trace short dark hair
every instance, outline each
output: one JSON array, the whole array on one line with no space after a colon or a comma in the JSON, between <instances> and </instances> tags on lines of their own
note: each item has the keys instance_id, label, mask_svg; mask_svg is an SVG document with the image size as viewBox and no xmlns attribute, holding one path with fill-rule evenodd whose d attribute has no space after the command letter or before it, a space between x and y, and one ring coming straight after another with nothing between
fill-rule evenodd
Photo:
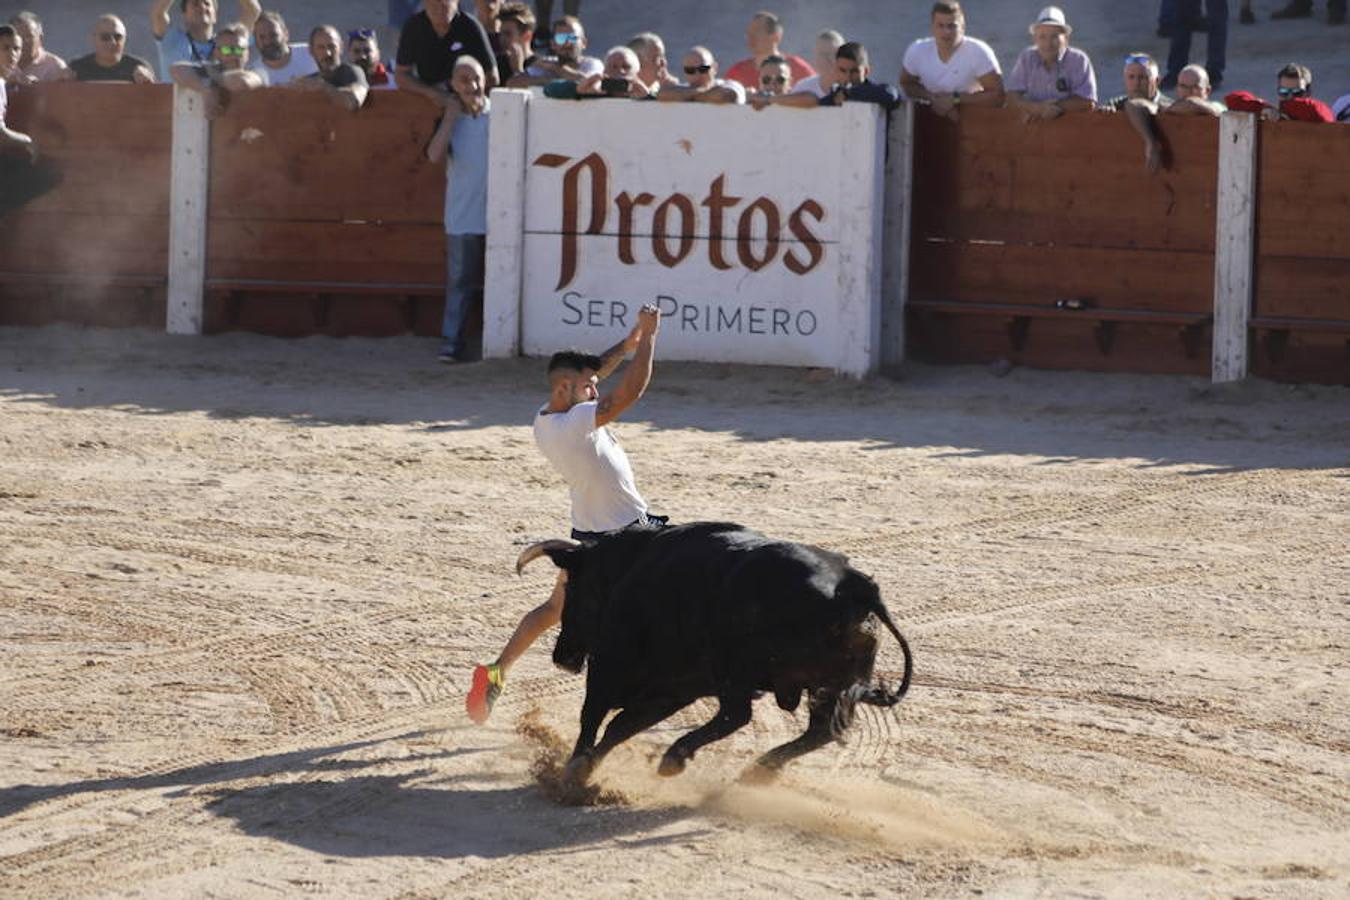
<instances>
[{"instance_id":1,"label":"short dark hair","mask_svg":"<svg viewBox=\"0 0 1350 900\"><path fill-rule=\"evenodd\" d=\"M755 13L751 20L761 22L766 32L771 33L776 33L784 31L781 18L774 13L766 10L762 10Z\"/></svg>"},{"instance_id":2,"label":"short dark hair","mask_svg":"<svg viewBox=\"0 0 1350 900\"><path fill-rule=\"evenodd\" d=\"M1277 78L1282 78L1286 77L1299 79L1304 82L1310 87L1312 83L1312 74L1310 69L1306 66L1292 62L1285 65L1277 74Z\"/></svg>"},{"instance_id":3,"label":"short dark hair","mask_svg":"<svg viewBox=\"0 0 1350 900\"><path fill-rule=\"evenodd\" d=\"M940 14L964 17L963 11L959 2L943 2L935 2L932 7L930 17Z\"/></svg>"},{"instance_id":4,"label":"short dark hair","mask_svg":"<svg viewBox=\"0 0 1350 900\"><path fill-rule=\"evenodd\" d=\"M836 53L836 59L847 59L852 61L863 67L870 67L869 57L868 52L864 45L859 42L847 42L841 46Z\"/></svg>"},{"instance_id":5,"label":"short dark hair","mask_svg":"<svg viewBox=\"0 0 1350 900\"><path fill-rule=\"evenodd\" d=\"M763 60L759 65L759 69L767 65L787 65L790 67L788 60L784 57L779 55L770 55Z\"/></svg>"},{"instance_id":6,"label":"short dark hair","mask_svg":"<svg viewBox=\"0 0 1350 900\"><path fill-rule=\"evenodd\" d=\"M342 33L335 26L331 25L321 24L312 29L307 40L307 44L312 44L315 38L322 33L330 31L337 35L339 47L343 45Z\"/></svg>"},{"instance_id":7,"label":"short dark hair","mask_svg":"<svg viewBox=\"0 0 1350 900\"><path fill-rule=\"evenodd\" d=\"M575 350L567 350L555 353L550 359L547 370L550 375L554 372L560 370L574 371L579 373L588 369L595 371L599 371L603 364L602 359L598 356Z\"/></svg>"},{"instance_id":8,"label":"short dark hair","mask_svg":"<svg viewBox=\"0 0 1350 900\"><path fill-rule=\"evenodd\" d=\"M13 37L17 39L18 37L17 31L13 25L7 24L0 24L0 37Z\"/></svg>"}]
</instances>

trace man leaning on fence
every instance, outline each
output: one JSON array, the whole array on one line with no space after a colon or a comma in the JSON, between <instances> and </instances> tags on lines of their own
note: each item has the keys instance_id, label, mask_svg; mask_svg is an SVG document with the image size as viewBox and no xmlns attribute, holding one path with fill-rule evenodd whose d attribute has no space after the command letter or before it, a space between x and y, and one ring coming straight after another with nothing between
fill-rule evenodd
<instances>
[{"instance_id":1,"label":"man leaning on fence","mask_svg":"<svg viewBox=\"0 0 1350 900\"><path fill-rule=\"evenodd\" d=\"M496 59L486 32L478 20L459 9L457 0L424 0L423 10L407 20L400 34L394 75L399 88L422 96L438 106L449 105L455 92L448 87L459 59L469 55L477 60L484 73L486 90L497 85Z\"/></svg>"},{"instance_id":2,"label":"man leaning on fence","mask_svg":"<svg viewBox=\"0 0 1350 900\"><path fill-rule=\"evenodd\" d=\"M1277 91L1280 99L1278 107L1248 91L1236 91L1227 95L1225 101L1229 110L1256 113L1267 121L1291 120L1316 123L1332 123L1337 120L1330 107L1312 96L1312 71L1306 66L1290 62L1277 73Z\"/></svg>"},{"instance_id":3,"label":"man leaning on fence","mask_svg":"<svg viewBox=\"0 0 1350 900\"><path fill-rule=\"evenodd\" d=\"M1123 113L1143 142L1145 170L1155 175L1164 165L1163 142L1154 120L1160 110L1169 107L1174 102L1160 91L1160 70L1156 61L1146 53L1132 52L1126 57L1122 75L1125 93L1104 102L1100 108L1103 112Z\"/></svg>"},{"instance_id":4,"label":"man leaning on fence","mask_svg":"<svg viewBox=\"0 0 1350 900\"><path fill-rule=\"evenodd\" d=\"M71 78L86 82L110 82L151 83L155 81L153 70L147 61L139 57L125 53L127 30L121 19L115 15L107 14L98 18L95 22L92 34L94 52L72 60L69 64Z\"/></svg>"},{"instance_id":5,"label":"man leaning on fence","mask_svg":"<svg viewBox=\"0 0 1350 900\"><path fill-rule=\"evenodd\" d=\"M1043 9L1029 28L1035 43L1020 54L1006 82L1008 105L1021 111L1025 122L1056 118L1069 111L1091 111L1095 106L1098 97L1095 74L1088 54L1068 45L1072 29L1060 7L1048 6Z\"/></svg>"},{"instance_id":6,"label":"man leaning on fence","mask_svg":"<svg viewBox=\"0 0 1350 900\"><path fill-rule=\"evenodd\" d=\"M1005 91L1000 64L989 44L965 34L965 16L960 4L955 2L938 2L933 5L930 17L932 37L916 40L905 51L899 82L905 96L912 100L928 102L939 115L954 117L961 104L997 107L1004 104Z\"/></svg>"},{"instance_id":7,"label":"man leaning on fence","mask_svg":"<svg viewBox=\"0 0 1350 900\"><path fill-rule=\"evenodd\" d=\"M490 105L484 68L473 56L462 56L456 63L450 82L452 91L439 124L425 151L429 162L448 164L443 222L447 238L447 290L438 360L450 364L473 360L477 355L468 345L464 329L473 309L482 305L485 273L486 225Z\"/></svg>"},{"instance_id":8,"label":"man leaning on fence","mask_svg":"<svg viewBox=\"0 0 1350 900\"><path fill-rule=\"evenodd\" d=\"M46 50L44 43L44 30L42 22L34 12L24 11L12 17L10 22L23 42L21 59L12 80L19 84L61 80L67 77L67 64L61 57Z\"/></svg>"},{"instance_id":9,"label":"man leaning on fence","mask_svg":"<svg viewBox=\"0 0 1350 900\"><path fill-rule=\"evenodd\" d=\"M307 90L325 93L339 107L354 112L364 104L369 91L369 87L362 69L344 61L341 35L336 27L331 25L320 25L312 30L308 43L308 51L317 66L316 72L290 82L288 87L298 90Z\"/></svg>"}]
</instances>

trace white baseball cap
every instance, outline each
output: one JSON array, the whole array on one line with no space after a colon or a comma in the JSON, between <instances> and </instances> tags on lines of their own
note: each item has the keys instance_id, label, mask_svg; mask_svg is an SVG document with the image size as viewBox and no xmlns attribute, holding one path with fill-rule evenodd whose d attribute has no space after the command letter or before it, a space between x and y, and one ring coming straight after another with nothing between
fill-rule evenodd
<instances>
[{"instance_id":1,"label":"white baseball cap","mask_svg":"<svg viewBox=\"0 0 1350 900\"><path fill-rule=\"evenodd\" d=\"M1051 26L1061 28L1067 36L1072 33L1072 28L1068 24L1063 10L1057 6L1052 5L1042 9L1035 20L1029 27L1029 31L1034 35L1036 28L1042 26Z\"/></svg>"}]
</instances>

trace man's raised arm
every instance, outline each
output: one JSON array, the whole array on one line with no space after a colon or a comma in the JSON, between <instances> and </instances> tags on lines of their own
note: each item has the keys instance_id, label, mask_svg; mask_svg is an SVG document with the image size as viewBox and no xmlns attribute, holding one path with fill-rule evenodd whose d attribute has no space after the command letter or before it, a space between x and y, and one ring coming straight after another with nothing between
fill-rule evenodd
<instances>
[{"instance_id":1,"label":"man's raised arm","mask_svg":"<svg viewBox=\"0 0 1350 900\"><path fill-rule=\"evenodd\" d=\"M154 0L149 16L152 33L156 39L162 39L167 31L170 24L170 9L174 0Z\"/></svg>"},{"instance_id":2,"label":"man's raised arm","mask_svg":"<svg viewBox=\"0 0 1350 900\"><path fill-rule=\"evenodd\" d=\"M261 14L262 8L260 0L239 0L239 5L240 13L239 20L247 28L251 31Z\"/></svg>"},{"instance_id":3,"label":"man's raised arm","mask_svg":"<svg viewBox=\"0 0 1350 900\"><path fill-rule=\"evenodd\" d=\"M596 413L596 426L603 426L614 420L643 395L650 381L652 370L655 338L660 326L660 311L655 305L646 305L639 313L639 321L634 330L637 336L634 357L614 391L600 399ZM620 344L608 351L603 359L605 364L609 364L609 354L624 344Z\"/></svg>"}]
</instances>

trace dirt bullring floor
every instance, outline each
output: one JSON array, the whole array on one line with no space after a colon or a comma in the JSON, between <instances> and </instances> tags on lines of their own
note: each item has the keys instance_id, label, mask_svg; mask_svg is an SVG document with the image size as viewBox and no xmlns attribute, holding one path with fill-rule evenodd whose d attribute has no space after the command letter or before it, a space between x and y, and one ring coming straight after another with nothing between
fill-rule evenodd
<instances>
[{"instance_id":1,"label":"dirt bullring floor","mask_svg":"<svg viewBox=\"0 0 1350 900\"><path fill-rule=\"evenodd\" d=\"M537 360L436 368L430 341L170 337L138 332L0 329L0 894L7 896L750 896L1145 896L1344 897L1350 884L1350 621L1346 543L1350 528L1350 392L1255 383L1220 391L1197 379L910 367L900 380L834 381L791 370L660 363L648 398L617 428L652 504L680 521L727 518L845 552L874 577L917 653L916 687L896 711L865 710L847 743L806 757L775 788L738 788L734 776L757 754L805 725L762 699L752 727L702 752L680 779L658 780L653 756L711 711L695 707L615 753L599 777L621 803L574 809L555 805L530 775L543 743L574 738L582 681L553 669L542 644L520 666L489 727L470 726L460 700L472 663L491 655L552 580L545 566L512 574L522 544L565 532L566 492L532 446L529 420L544 391Z\"/></svg>"}]
</instances>

